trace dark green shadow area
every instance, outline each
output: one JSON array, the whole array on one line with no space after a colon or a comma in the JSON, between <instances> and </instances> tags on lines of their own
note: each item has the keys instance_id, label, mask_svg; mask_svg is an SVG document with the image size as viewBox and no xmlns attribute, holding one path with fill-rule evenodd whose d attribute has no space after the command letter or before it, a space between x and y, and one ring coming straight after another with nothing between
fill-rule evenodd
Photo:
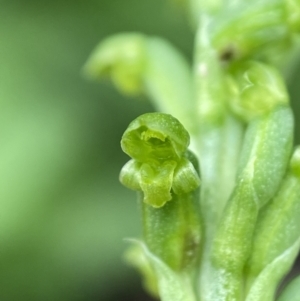
<instances>
[{"instance_id":1,"label":"dark green shadow area","mask_svg":"<svg viewBox=\"0 0 300 301\"><path fill-rule=\"evenodd\" d=\"M179 11L163 1L141 0L40 1L2 0L0 4L0 243L0 301L37 300L126 300L124 292L138 300L145 300L142 294L139 298L140 281L135 272L124 263L122 257L127 245L122 238L139 236L140 228L134 193L122 187L118 180L119 170L128 159L120 150L120 137L130 121L140 114L154 110L145 99L135 100L121 96L109 83L97 83L84 80L80 70L90 53L99 41L114 33L128 31L139 31L168 38L190 57L192 48L192 35Z\"/></svg>"}]
</instances>

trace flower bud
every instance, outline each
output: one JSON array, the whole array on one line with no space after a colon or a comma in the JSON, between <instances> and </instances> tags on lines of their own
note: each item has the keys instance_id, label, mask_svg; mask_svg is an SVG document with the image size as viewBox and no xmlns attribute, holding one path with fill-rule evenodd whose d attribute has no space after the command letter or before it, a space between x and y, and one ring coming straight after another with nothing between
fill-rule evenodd
<instances>
[{"instance_id":1,"label":"flower bud","mask_svg":"<svg viewBox=\"0 0 300 301\"><path fill-rule=\"evenodd\" d=\"M288 104L288 95L281 75L274 67L261 63L252 61L241 65L234 75L232 79L229 79L229 83L233 96L231 99L230 104L232 111L244 120L249 122L252 119L272 111L277 106Z\"/></svg>"},{"instance_id":2,"label":"flower bud","mask_svg":"<svg viewBox=\"0 0 300 301\"><path fill-rule=\"evenodd\" d=\"M123 168L120 174L120 181L129 188L144 192L144 202L155 207L160 207L172 199L172 193L177 194L181 194L188 193L196 189L200 183L199 177L193 165L189 160L190 154L187 150L189 143L189 135L179 121L170 115L162 113L147 113L134 120L129 126L122 137L121 146L124 152L131 156L133 160L129 161Z\"/></svg>"},{"instance_id":3,"label":"flower bud","mask_svg":"<svg viewBox=\"0 0 300 301\"><path fill-rule=\"evenodd\" d=\"M139 94L142 88L142 81L141 74L145 64L145 40L143 35L134 33L130 34L121 34L108 38L97 47L87 62L84 67L84 71L89 77L96 78L110 77L116 86L122 91L127 94Z\"/></svg>"}]
</instances>

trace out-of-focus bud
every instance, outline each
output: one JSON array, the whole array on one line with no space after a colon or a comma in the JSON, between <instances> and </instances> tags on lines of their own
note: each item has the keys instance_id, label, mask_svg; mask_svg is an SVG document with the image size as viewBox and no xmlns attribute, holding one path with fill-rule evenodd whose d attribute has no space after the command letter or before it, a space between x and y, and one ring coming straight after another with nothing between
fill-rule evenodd
<instances>
[{"instance_id":1,"label":"out-of-focus bud","mask_svg":"<svg viewBox=\"0 0 300 301\"><path fill-rule=\"evenodd\" d=\"M90 57L84 67L84 71L87 76L94 78L103 78L107 77L111 78L115 85L123 92L127 94L137 94L141 93L143 86L141 75L145 66L145 38L140 34L131 33L133 34L120 34L107 39L98 46Z\"/></svg>"},{"instance_id":2,"label":"out-of-focus bud","mask_svg":"<svg viewBox=\"0 0 300 301\"><path fill-rule=\"evenodd\" d=\"M90 57L84 67L84 73L88 76L95 79L110 78L120 91L124 93L136 96L141 95L146 95L153 103L157 111L171 114L180 120L189 131L195 131L195 116L191 68L182 54L168 42L160 38L154 37L149 37L145 35L136 33L124 33L110 37L99 44Z\"/></svg>"},{"instance_id":3,"label":"out-of-focus bud","mask_svg":"<svg viewBox=\"0 0 300 301\"><path fill-rule=\"evenodd\" d=\"M230 100L230 106L233 112L244 120L249 122L252 119L272 111L275 107L287 104L289 101L288 95L281 75L275 68L263 63L255 62L248 62L238 67L240 68L233 73L233 77L229 79L228 83L232 92L233 96Z\"/></svg>"},{"instance_id":4,"label":"out-of-focus bud","mask_svg":"<svg viewBox=\"0 0 300 301\"><path fill-rule=\"evenodd\" d=\"M300 30L300 1L298 0L285 0L286 5L286 9L287 21L289 25L291 30L295 32L299 32Z\"/></svg>"},{"instance_id":5,"label":"out-of-focus bud","mask_svg":"<svg viewBox=\"0 0 300 301\"><path fill-rule=\"evenodd\" d=\"M272 49L275 56L279 55L282 50L291 46L291 41L292 37L287 20L287 13L284 1L279 0L259 1L236 1L234 6L230 0L228 5L225 5L217 20L211 24L210 30L214 47L218 50L220 58L225 61L231 61L243 59L247 57L261 57L267 49ZM268 62L269 58L265 57Z\"/></svg>"}]
</instances>

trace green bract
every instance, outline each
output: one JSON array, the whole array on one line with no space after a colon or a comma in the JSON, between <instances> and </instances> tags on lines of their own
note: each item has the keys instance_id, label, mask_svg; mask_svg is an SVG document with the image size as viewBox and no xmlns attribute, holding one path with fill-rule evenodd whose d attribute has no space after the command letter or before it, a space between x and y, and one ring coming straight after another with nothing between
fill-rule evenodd
<instances>
[{"instance_id":1,"label":"green bract","mask_svg":"<svg viewBox=\"0 0 300 301\"><path fill-rule=\"evenodd\" d=\"M197 296L195 291L189 274L185 273L176 273L157 256L150 251L145 244L139 241L134 241L143 253L147 260L152 265L153 269L157 276L157 285L160 297L164 300L180 301L184 300L189 301L197 301Z\"/></svg>"},{"instance_id":2,"label":"green bract","mask_svg":"<svg viewBox=\"0 0 300 301\"><path fill-rule=\"evenodd\" d=\"M245 135L243 147L241 151L239 166L237 172L238 180L244 180L251 181L257 200L257 204L259 208L266 204L275 194L284 175L288 164L292 149L293 139L293 115L290 107L286 105L277 107L270 112L252 120L249 124Z\"/></svg>"},{"instance_id":3,"label":"green bract","mask_svg":"<svg viewBox=\"0 0 300 301\"><path fill-rule=\"evenodd\" d=\"M142 246L139 242L133 241L135 242L131 246L127 251L125 255L125 260L131 265L137 269L143 277L143 283L144 287L149 293L155 297L159 297L158 284L157 277L149 259L145 253Z\"/></svg>"},{"instance_id":4,"label":"green bract","mask_svg":"<svg viewBox=\"0 0 300 301\"><path fill-rule=\"evenodd\" d=\"M122 170L120 175L120 179L123 184L131 189L143 191L145 202L155 207L160 207L172 199L171 189L176 194L188 193L196 189L200 185L199 177L194 167L187 158L187 150L189 143L189 135L179 121L170 115L161 113L148 113L139 117L133 121L123 135L121 142L121 146L125 153L134 158L126 164Z\"/></svg>"},{"instance_id":5,"label":"green bract","mask_svg":"<svg viewBox=\"0 0 300 301\"><path fill-rule=\"evenodd\" d=\"M276 195L270 203L261 212L256 227L253 242L252 253L247 265L247 288L249 291L249 300L263 300L261 301L273 300L278 283L288 271L296 257L300 247L300 222L299 218L300 212L300 178L298 172L300 165L299 153L300 149L298 146L292 157L290 167ZM269 285L263 288L259 283L260 278ZM257 299L257 290L261 290L260 295L260 299Z\"/></svg>"},{"instance_id":6,"label":"green bract","mask_svg":"<svg viewBox=\"0 0 300 301\"><path fill-rule=\"evenodd\" d=\"M258 118L254 119L248 126L241 154L240 163L237 173L237 180L236 185L225 209L214 239L212 253L212 265L215 277L222 279L221 283L217 283L211 289L217 292L219 290L231 300L238 300L242 294L243 273L247 260L251 253L251 242L256 222L260 208L268 202L275 194L284 175L289 158L292 144L293 121L289 107L279 107ZM212 298L217 298L214 294Z\"/></svg>"}]
</instances>

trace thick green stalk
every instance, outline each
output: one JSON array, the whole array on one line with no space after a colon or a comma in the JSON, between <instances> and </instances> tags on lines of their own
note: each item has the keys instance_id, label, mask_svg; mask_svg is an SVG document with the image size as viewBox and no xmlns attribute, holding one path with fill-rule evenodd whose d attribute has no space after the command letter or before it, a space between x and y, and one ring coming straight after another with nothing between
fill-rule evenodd
<instances>
[{"instance_id":1,"label":"thick green stalk","mask_svg":"<svg viewBox=\"0 0 300 301\"><path fill-rule=\"evenodd\" d=\"M211 293L210 287L213 276L209 258L211 250L211 244L217 224L227 200L233 187L243 132L243 126L227 109L228 93L222 68L216 51L211 47L207 30L210 23L210 17L203 17L196 39L195 60L195 81L199 134L197 138L198 154L201 165L201 175L202 179L201 194L201 207L203 214L205 234L204 235L204 247L203 256L201 262L200 287L199 291L201 300L206 300Z\"/></svg>"},{"instance_id":2,"label":"thick green stalk","mask_svg":"<svg viewBox=\"0 0 300 301\"><path fill-rule=\"evenodd\" d=\"M201 204L207 220L210 221L206 226L209 233L211 226L217 222L234 184L237 159L240 149L243 132L242 123L228 111L227 106L228 99L230 95L226 85L225 76L215 50L211 47L207 31L210 20L208 16L201 24L196 40L195 57L195 68L196 110L198 119L197 121L199 133L196 139L198 148L197 153L200 161L202 181ZM218 190L214 189L217 185Z\"/></svg>"}]
</instances>

